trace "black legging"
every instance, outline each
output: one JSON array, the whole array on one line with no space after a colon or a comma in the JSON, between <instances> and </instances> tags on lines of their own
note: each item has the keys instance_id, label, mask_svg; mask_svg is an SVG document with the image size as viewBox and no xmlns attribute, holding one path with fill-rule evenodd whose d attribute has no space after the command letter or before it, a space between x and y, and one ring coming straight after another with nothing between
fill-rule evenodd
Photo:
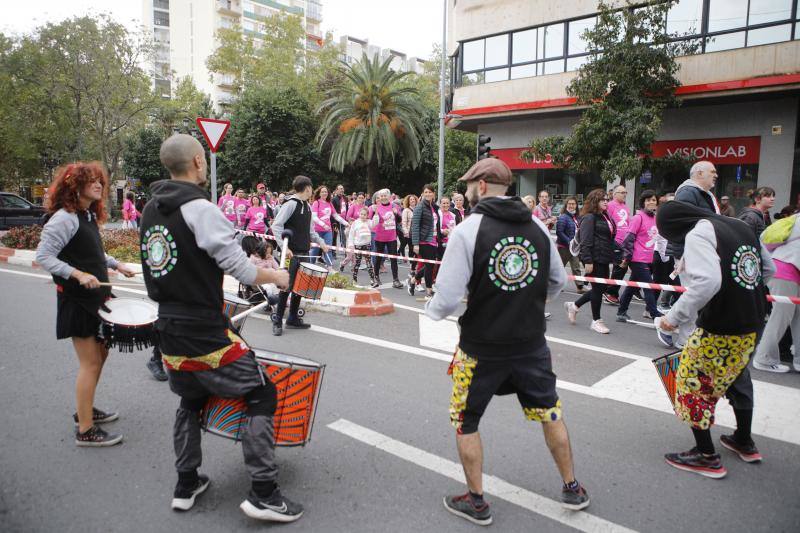
<instances>
[{"instance_id":1,"label":"black legging","mask_svg":"<svg viewBox=\"0 0 800 533\"><path fill-rule=\"evenodd\" d=\"M383 253L391 255L397 255L397 240L389 242L385 242L375 241L375 253ZM385 258L378 256L374 256L374 266L376 277L379 277L381 267ZM390 260L393 280L398 281L398 266L396 257Z\"/></svg>"},{"instance_id":2,"label":"black legging","mask_svg":"<svg viewBox=\"0 0 800 533\"><path fill-rule=\"evenodd\" d=\"M431 290L433 286L434 263L422 263L422 267L417 269L414 278L417 283L424 277L427 289ZM424 244L420 244L419 247L419 257L423 259L436 260L438 255L438 247Z\"/></svg>"},{"instance_id":3,"label":"black legging","mask_svg":"<svg viewBox=\"0 0 800 533\"><path fill-rule=\"evenodd\" d=\"M602 304L603 294L607 291L608 285L597 283L592 283L590 292L583 294L574 304L579 308L587 302L591 301L591 305L593 320L598 320L602 317L600 313ZM609 278L610 269L608 264L594 264L592 274L584 274L589 277L605 278Z\"/></svg>"},{"instance_id":4,"label":"black legging","mask_svg":"<svg viewBox=\"0 0 800 533\"><path fill-rule=\"evenodd\" d=\"M398 252L400 256L406 255L406 251L409 259L415 257L413 250L412 242L410 237L404 237L403 235L399 235L400 246L399 247ZM410 267L412 272L416 269L416 263L412 260L410 263Z\"/></svg>"}]
</instances>

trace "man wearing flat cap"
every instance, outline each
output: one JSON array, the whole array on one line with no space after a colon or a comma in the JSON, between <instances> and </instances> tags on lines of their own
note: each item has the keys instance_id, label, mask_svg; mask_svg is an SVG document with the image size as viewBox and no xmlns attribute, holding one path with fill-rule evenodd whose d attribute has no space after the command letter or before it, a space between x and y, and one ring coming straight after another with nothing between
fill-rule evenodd
<instances>
[{"instance_id":1,"label":"man wearing flat cap","mask_svg":"<svg viewBox=\"0 0 800 533\"><path fill-rule=\"evenodd\" d=\"M570 510L582 510L590 504L588 494L575 477L568 433L562 418L562 405L556 393L556 377L552 370L551 357L545 338L545 302L559 293L567 280L558 254L542 221L531 218L530 211L520 198L504 196L513 179L510 169L499 159L480 160L460 180L467 183L466 196L473 208L472 214L451 233L436 283L436 295L426 304L426 315L435 320L442 320L453 313L467 292L467 311L459 318L460 338L450 367L453 383L449 417L456 430L457 445L468 486L467 494L444 497L444 505L447 510L476 524L488 526L492 521L489 505L483 498L482 479L482 447L478 429L480 419L493 396L515 393L528 420L542 423L545 439L562 478L562 505Z\"/></svg>"}]
</instances>

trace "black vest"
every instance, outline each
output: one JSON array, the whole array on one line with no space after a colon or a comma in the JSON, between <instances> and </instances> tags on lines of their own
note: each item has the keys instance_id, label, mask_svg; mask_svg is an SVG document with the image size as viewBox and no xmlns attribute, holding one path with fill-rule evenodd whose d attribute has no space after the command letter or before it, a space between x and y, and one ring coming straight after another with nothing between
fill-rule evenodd
<instances>
[{"instance_id":1,"label":"black vest","mask_svg":"<svg viewBox=\"0 0 800 533\"><path fill-rule=\"evenodd\" d=\"M530 218L523 222L495 218L482 211L480 202L473 213L483 213L477 235L473 257L473 273L468 285L468 303L466 312L460 318L460 348L473 357L482 358L513 356L531 353L545 344L545 324L544 311L549 278L551 241Z\"/></svg>"},{"instance_id":2,"label":"black vest","mask_svg":"<svg viewBox=\"0 0 800 533\"><path fill-rule=\"evenodd\" d=\"M58 259L81 271L92 274L101 282L109 282L106 257L96 220L91 212L79 210L76 214L79 222L78 230L58 255ZM110 293L110 287L102 287L98 289L85 289L74 279L67 279L53 275L54 282L63 289L63 294L80 302L88 309L95 312L108 297Z\"/></svg>"},{"instance_id":3,"label":"black vest","mask_svg":"<svg viewBox=\"0 0 800 533\"><path fill-rule=\"evenodd\" d=\"M197 245L195 236L184 220L180 207L190 201L198 199L208 200L207 193L194 184L167 180L153 185L154 196L145 206L140 223L141 253L143 274L149 298L159 303L159 317L182 315L181 309L188 311L189 316L210 319L221 317L224 297L222 285L224 274L212 257ZM171 200L168 206L159 197L160 191L168 191Z\"/></svg>"},{"instance_id":4,"label":"black vest","mask_svg":"<svg viewBox=\"0 0 800 533\"><path fill-rule=\"evenodd\" d=\"M309 252L311 245L310 234L312 217L311 208L308 202L302 201L296 198L292 198L286 201L295 203L293 213L284 225L284 229L288 229L292 231L293 235L289 240L289 248L295 254L303 254ZM275 235L279 239L282 237Z\"/></svg>"},{"instance_id":5,"label":"black vest","mask_svg":"<svg viewBox=\"0 0 800 533\"><path fill-rule=\"evenodd\" d=\"M697 326L715 334L726 335L738 335L761 331L764 325L766 294L762 274L762 262L760 244L750 227L741 221L720 216L716 216L708 219L713 226L716 237L722 280L720 290L699 312Z\"/></svg>"}]
</instances>

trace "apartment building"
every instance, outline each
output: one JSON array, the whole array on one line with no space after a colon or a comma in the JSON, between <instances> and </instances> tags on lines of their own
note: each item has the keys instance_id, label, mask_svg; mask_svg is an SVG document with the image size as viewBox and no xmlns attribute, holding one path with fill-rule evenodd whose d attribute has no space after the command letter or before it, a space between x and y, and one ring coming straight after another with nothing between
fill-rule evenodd
<instances>
[{"instance_id":1,"label":"apartment building","mask_svg":"<svg viewBox=\"0 0 800 533\"><path fill-rule=\"evenodd\" d=\"M425 60L388 48L384 48L371 44L368 39L361 39L348 35L344 35L339 38L339 45L342 51L341 59L349 64L355 63L361 59L364 53L371 58L378 57L382 60L392 57L391 67L396 71L401 72L411 72L422 73L425 65Z\"/></svg>"},{"instance_id":2,"label":"apartment building","mask_svg":"<svg viewBox=\"0 0 800 533\"><path fill-rule=\"evenodd\" d=\"M681 0L668 14L667 32L687 35L701 46L698 54L679 58L682 107L667 111L659 140L652 147L656 157L678 152L715 162L720 176L714 193L729 196L738 209L747 203L746 191L757 186L772 186L777 192L776 207L800 203L800 150L797 132L800 95L800 11L797 0ZM568 134L581 113L565 90L577 70L587 60L589 51L580 34L596 23L597 0L572 0L563 3L544 0L448 0L449 18L448 50L453 67L452 114L460 116L451 125L490 136L492 153L509 164L517 178L517 191L521 196L545 189L557 197L584 193L603 184L597 174L582 175L554 166L548 158L527 163L518 156L533 138ZM687 177L683 172L665 172L647 173L627 183L631 203L643 188L672 191Z\"/></svg>"},{"instance_id":3,"label":"apartment building","mask_svg":"<svg viewBox=\"0 0 800 533\"><path fill-rule=\"evenodd\" d=\"M206 69L206 61L218 46L215 36L217 30L239 25L244 33L257 39L262 35L262 19L276 13L288 13L301 16L306 33L306 46L310 49L320 46L323 39L320 27L322 19L322 0L142 0L142 24L151 31L156 48L154 63L150 65L154 86L164 97L170 97L172 89L172 80L190 76L200 90L210 95L215 105L222 106L232 101L232 80L229 76L213 75Z\"/></svg>"}]
</instances>

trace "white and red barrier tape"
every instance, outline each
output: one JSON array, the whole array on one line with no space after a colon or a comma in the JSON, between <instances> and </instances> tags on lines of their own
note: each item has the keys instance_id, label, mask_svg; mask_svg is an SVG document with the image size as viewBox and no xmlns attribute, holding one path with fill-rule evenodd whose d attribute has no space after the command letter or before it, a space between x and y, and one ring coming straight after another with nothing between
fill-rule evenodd
<instances>
[{"instance_id":1,"label":"white and red barrier tape","mask_svg":"<svg viewBox=\"0 0 800 533\"><path fill-rule=\"evenodd\" d=\"M575 281L613 285L624 287L632 287L663 291L686 292L686 287L666 284L651 283L584 276L567 275L568 281ZM338 250L358 254L413 261L419 263L423 263L442 264L441 260L430 260L419 258L409 258L399 255L393 255L361 250L352 249L336 246L329 246L329 249ZM772 295L768 295L767 300L771 302L789 304L800 305L800 298L794 297ZM237 230L237 232L243 234L265 239L276 240L272 235L268 235L242 230ZM312 247L319 247L319 244L313 243Z\"/></svg>"}]
</instances>

